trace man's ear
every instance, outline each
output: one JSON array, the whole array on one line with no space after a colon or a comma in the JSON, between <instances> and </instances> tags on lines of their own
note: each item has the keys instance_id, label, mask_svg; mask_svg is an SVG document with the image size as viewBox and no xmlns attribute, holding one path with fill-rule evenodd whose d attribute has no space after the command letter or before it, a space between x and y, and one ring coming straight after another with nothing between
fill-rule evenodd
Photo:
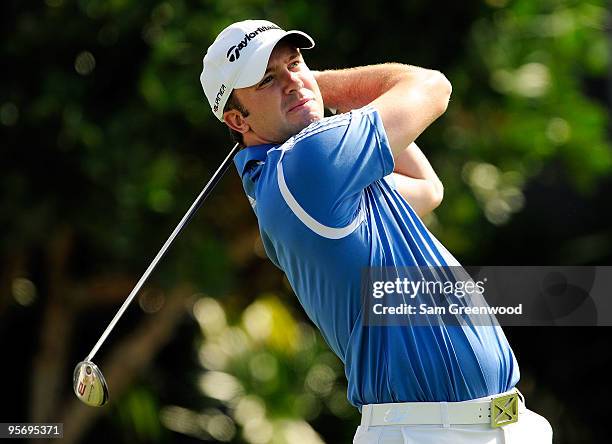
<instances>
[{"instance_id":1,"label":"man's ear","mask_svg":"<svg viewBox=\"0 0 612 444\"><path fill-rule=\"evenodd\" d=\"M241 112L235 109L231 109L223 114L223 119L227 126L234 130L243 134L247 133L250 129L250 125L246 121L245 117L243 116Z\"/></svg>"}]
</instances>

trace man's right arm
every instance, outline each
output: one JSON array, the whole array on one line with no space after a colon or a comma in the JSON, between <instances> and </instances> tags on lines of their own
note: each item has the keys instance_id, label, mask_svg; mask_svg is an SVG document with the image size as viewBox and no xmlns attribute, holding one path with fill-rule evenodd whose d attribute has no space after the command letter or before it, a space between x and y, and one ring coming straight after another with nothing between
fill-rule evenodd
<instances>
[{"instance_id":1,"label":"man's right arm","mask_svg":"<svg viewBox=\"0 0 612 444\"><path fill-rule=\"evenodd\" d=\"M377 109L381 118L395 159L409 145L434 121L445 112L452 89L451 84L441 72L400 64L383 64L348 69L323 71L314 73L326 107L336 109L340 112L345 112L371 104Z\"/></svg>"},{"instance_id":2,"label":"man's right arm","mask_svg":"<svg viewBox=\"0 0 612 444\"><path fill-rule=\"evenodd\" d=\"M434 210L442 202L444 190L442 183L431 165L416 143L412 143L403 152L399 154L395 160L395 166L393 177L397 191L410 205L417 214L422 217Z\"/></svg>"}]
</instances>

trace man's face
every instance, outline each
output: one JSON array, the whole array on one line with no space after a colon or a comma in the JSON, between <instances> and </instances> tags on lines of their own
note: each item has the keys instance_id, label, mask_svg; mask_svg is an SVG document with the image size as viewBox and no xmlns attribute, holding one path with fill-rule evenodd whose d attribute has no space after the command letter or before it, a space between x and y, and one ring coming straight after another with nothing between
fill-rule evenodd
<instances>
[{"instance_id":1,"label":"man's face","mask_svg":"<svg viewBox=\"0 0 612 444\"><path fill-rule=\"evenodd\" d=\"M236 110L226 112L224 118L227 124L242 133L247 146L264 143L282 143L312 123L322 118L324 113L322 97L317 83L312 73L306 65L299 51L289 43L281 41L276 46L270 56L265 74L260 82L253 86L234 90L234 94L248 112L248 116L244 117Z\"/></svg>"}]
</instances>

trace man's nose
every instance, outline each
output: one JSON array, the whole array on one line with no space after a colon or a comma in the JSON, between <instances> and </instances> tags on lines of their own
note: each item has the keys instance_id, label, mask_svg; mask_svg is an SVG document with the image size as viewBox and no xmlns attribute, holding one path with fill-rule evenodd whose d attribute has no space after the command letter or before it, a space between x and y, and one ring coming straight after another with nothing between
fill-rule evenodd
<instances>
[{"instance_id":1,"label":"man's nose","mask_svg":"<svg viewBox=\"0 0 612 444\"><path fill-rule=\"evenodd\" d=\"M303 83L298 73L288 70L286 70L283 76L285 84L285 94L289 94L303 87Z\"/></svg>"}]
</instances>

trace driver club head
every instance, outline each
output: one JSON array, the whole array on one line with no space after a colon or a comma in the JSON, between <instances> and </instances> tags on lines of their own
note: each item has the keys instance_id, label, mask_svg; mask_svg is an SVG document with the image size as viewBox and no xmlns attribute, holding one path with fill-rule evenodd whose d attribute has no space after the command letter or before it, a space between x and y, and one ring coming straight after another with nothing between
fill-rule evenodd
<instances>
[{"instance_id":1,"label":"driver club head","mask_svg":"<svg viewBox=\"0 0 612 444\"><path fill-rule=\"evenodd\" d=\"M92 361L82 361L76 365L73 376L73 388L75 393L79 400L88 405L96 407L104 405L108 400L109 396L107 384L103 375L99 368Z\"/></svg>"}]
</instances>

